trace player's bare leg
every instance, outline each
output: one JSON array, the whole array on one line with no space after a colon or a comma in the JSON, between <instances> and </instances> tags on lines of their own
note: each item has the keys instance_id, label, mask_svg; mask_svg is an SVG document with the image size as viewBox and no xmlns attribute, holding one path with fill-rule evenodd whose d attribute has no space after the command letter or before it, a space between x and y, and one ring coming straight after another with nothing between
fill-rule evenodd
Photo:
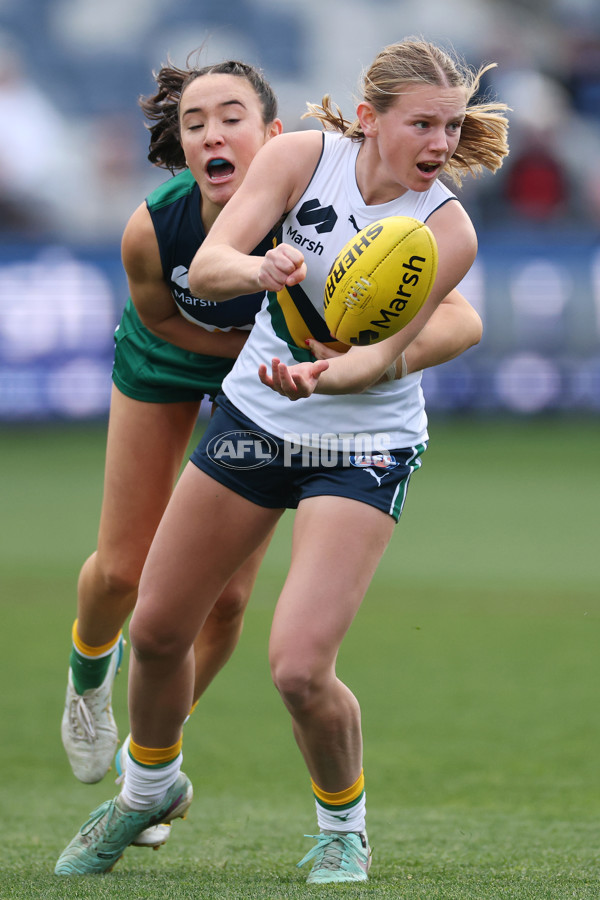
<instances>
[{"instance_id":1,"label":"player's bare leg","mask_svg":"<svg viewBox=\"0 0 600 900\"><path fill-rule=\"evenodd\" d=\"M272 532L261 545L231 578L207 618L194 644L195 666L195 678L193 699L195 704L214 678L230 658L236 646L242 631L244 614L258 574L259 569L271 539Z\"/></svg>"},{"instance_id":2,"label":"player's bare leg","mask_svg":"<svg viewBox=\"0 0 600 900\"><path fill-rule=\"evenodd\" d=\"M291 716L294 734L309 771L316 800L320 833L317 844L301 862L315 862L309 878L310 882L365 880L370 860L365 824L364 780L362 769L362 736L359 704L355 696L336 675L336 660L340 645L357 612L394 528L394 519L374 508L345 498L317 497L302 501L296 514L291 567L275 612L270 643L270 656L273 679Z\"/></svg>"},{"instance_id":3,"label":"player's bare leg","mask_svg":"<svg viewBox=\"0 0 600 900\"><path fill-rule=\"evenodd\" d=\"M108 432L103 500L97 549L83 565L78 582L78 616L73 631L74 644L69 671L67 694L61 729L63 743L75 775L84 782L98 782L110 767L118 742L118 734L111 707L112 684L118 668L122 645L120 631L136 601L138 583L149 547L172 490L198 415L199 403L151 404L130 399L113 386Z\"/></svg>"},{"instance_id":4,"label":"player's bare leg","mask_svg":"<svg viewBox=\"0 0 600 900\"><path fill-rule=\"evenodd\" d=\"M178 483L158 530L143 571L138 600L130 625L132 649L130 672L130 711L132 734L135 741L147 747L158 747L178 741L181 735L181 726L190 709L194 688L193 644L217 600L232 577L251 556L265 544L282 512L257 506L216 482L189 462ZM228 539L221 542L213 536L223 533ZM166 595L170 603L163 603Z\"/></svg>"}]
</instances>

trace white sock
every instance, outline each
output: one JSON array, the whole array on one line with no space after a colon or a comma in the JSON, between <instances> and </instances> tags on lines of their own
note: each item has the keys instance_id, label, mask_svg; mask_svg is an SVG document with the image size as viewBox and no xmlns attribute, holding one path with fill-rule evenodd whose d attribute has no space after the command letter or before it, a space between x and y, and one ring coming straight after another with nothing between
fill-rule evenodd
<instances>
[{"instance_id":1,"label":"white sock","mask_svg":"<svg viewBox=\"0 0 600 900\"><path fill-rule=\"evenodd\" d=\"M334 810L323 806L316 800L317 821L320 831L349 832L355 832L364 833L366 829L366 795L364 791L356 804L352 807L340 809L337 814Z\"/></svg>"},{"instance_id":2,"label":"white sock","mask_svg":"<svg viewBox=\"0 0 600 900\"><path fill-rule=\"evenodd\" d=\"M151 767L140 765L129 755L127 759L121 797L128 807L138 810L146 810L159 804L165 796L168 790L176 781L182 765L182 752L173 761L164 766Z\"/></svg>"}]
</instances>

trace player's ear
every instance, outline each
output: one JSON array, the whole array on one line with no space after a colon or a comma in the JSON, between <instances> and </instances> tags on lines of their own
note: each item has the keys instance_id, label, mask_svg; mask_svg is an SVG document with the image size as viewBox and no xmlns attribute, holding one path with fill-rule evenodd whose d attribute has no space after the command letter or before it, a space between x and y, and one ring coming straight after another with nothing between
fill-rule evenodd
<instances>
[{"instance_id":1,"label":"player's ear","mask_svg":"<svg viewBox=\"0 0 600 900\"><path fill-rule=\"evenodd\" d=\"M267 139L271 138L282 133L283 131L283 126L282 122L279 118L275 118L269 125L267 131Z\"/></svg>"},{"instance_id":2,"label":"player's ear","mask_svg":"<svg viewBox=\"0 0 600 900\"><path fill-rule=\"evenodd\" d=\"M372 104L366 101L361 101L357 107L357 115L363 134L367 137L375 137L378 132L378 123L377 114Z\"/></svg>"}]
</instances>

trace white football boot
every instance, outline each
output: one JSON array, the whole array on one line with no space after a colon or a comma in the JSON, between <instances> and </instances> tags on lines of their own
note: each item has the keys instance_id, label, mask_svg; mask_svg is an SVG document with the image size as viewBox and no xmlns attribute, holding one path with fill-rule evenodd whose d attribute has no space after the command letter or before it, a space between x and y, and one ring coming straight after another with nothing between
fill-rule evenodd
<instances>
[{"instance_id":1,"label":"white football boot","mask_svg":"<svg viewBox=\"0 0 600 900\"><path fill-rule=\"evenodd\" d=\"M110 768L115 751L118 745L118 732L111 705L112 686L120 665L123 653L123 638L121 637L113 651L105 678L99 687L86 690L83 694L78 694L74 687L71 668L69 667L65 706L61 726L62 741L74 775L83 783L95 783L101 780Z\"/></svg>"}]
</instances>

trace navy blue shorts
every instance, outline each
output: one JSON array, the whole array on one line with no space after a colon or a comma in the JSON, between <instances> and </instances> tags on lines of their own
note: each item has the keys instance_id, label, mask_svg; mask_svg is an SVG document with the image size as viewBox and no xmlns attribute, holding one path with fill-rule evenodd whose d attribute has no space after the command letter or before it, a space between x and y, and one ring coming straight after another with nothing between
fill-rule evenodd
<instances>
[{"instance_id":1,"label":"navy blue shorts","mask_svg":"<svg viewBox=\"0 0 600 900\"><path fill-rule=\"evenodd\" d=\"M236 408L222 392L217 398L215 411L199 444L191 456L191 461L215 480L259 506L276 509L283 508L295 509L303 498L326 495L349 498L378 508L398 521L404 505L410 477L421 465L421 456L427 447L426 443L410 448L363 453L357 455L308 447L281 439L261 429Z\"/></svg>"}]
</instances>

